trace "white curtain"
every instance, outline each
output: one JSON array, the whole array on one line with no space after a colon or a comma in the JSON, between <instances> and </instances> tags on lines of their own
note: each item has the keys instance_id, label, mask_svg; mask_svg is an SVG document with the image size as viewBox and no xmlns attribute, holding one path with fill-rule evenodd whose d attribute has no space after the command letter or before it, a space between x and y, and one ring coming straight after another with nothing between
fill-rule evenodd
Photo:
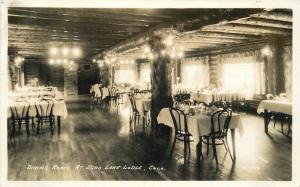
<instances>
[{"instance_id":1,"label":"white curtain","mask_svg":"<svg viewBox=\"0 0 300 187\"><path fill-rule=\"evenodd\" d=\"M114 79L115 83L131 83L131 84L135 82L135 73L133 69L129 69L125 68L127 69L119 69L115 70Z\"/></svg>"},{"instance_id":2,"label":"white curtain","mask_svg":"<svg viewBox=\"0 0 300 187\"><path fill-rule=\"evenodd\" d=\"M194 60L192 61L184 61L184 63L182 65L182 79L181 83L182 87L192 89L198 89L209 86L209 64L201 60Z\"/></svg>"},{"instance_id":3,"label":"white curtain","mask_svg":"<svg viewBox=\"0 0 300 187\"><path fill-rule=\"evenodd\" d=\"M242 90L246 92L248 97L252 97L254 93L255 94L264 94L265 90L265 83L264 66L262 61L258 60L257 55L253 54L249 56L239 56L227 57L223 58L222 69L222 74L221 79L223 88L229 90Z\"/></svg>"},{"instance_id":4,"label":"white curtain","mask_svg":"<svg viewBox=\"0 0 300 187\"><path fill-rule=\"evenodd\" d=\"M150 65L143 65L145 66L141 66L141 68L140 81L143 83L150 83L150 75L151 71L150 69Z\"/></svg>"}]
</instances>

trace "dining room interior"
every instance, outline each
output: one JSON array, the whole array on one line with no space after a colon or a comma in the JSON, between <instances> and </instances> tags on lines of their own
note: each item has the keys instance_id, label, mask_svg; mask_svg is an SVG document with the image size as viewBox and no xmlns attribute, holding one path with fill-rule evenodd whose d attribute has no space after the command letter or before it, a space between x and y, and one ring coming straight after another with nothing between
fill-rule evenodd
<instances>
[{"instance_id":1,"label":"dining room interior","mask_svg":"<svg viewBox=\"0 0 300 187\"><path fill-rule=\"evenodd\" d=\"M292 181L292 146L293 126L292 122L293 26L293 13L292 9L184 8L45 8L12 7L8 9L8 62L7 149L8 165L7 180L15 181L92 180L171 181Z\"/></svg>"}]
</instances>

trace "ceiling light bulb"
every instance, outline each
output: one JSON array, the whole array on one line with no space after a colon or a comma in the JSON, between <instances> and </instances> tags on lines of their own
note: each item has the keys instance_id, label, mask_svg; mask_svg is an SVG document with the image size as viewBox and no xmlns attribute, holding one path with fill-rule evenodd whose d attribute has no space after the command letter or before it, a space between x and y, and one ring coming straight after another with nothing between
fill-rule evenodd
<instances>
[{"instance_id":1,"label":"ceiling light bulb","mask_svg":"<svg viewBox=\"0 0 300 187\"><path fill-rule=\"evenodd\" d=\"M265 46L267 47L264 47L261 51L263 55L270 56L272 55L272 52L269 46Z\"/></svg>"},{"instance_id":2,"label":"ceiling light bulb","mask_svg":"<svg viewBox=\"0 0 300 187\"><path fill-rule=\"evenodd\" d=\"M145 54L146 53L150 52L150 50L149 46L146 46L144 49Z\"/></svg>"},{"instance_id":3,"label":"ceiling light bulb","mask_svg":"<svg viewBox=\"0 0 300 187\"><path fill-rule=\"evenodd\" d=\"M77 47L74 47L72 50L72 54L73 54L75 58L76 56L76 58L81 56L81 49Z\"/></svg>"},{"instance_id":4,"label":"ceiling light bulb","mask_svg":"<svg viewBox=\"0 0 300 187\"><path fill-rule=\"evenodd\" d=\"M50 65L54 64L54 60L53 59L49 59L49 64L52 64Z\"/></svg>"},{"instance_id":5,"label":"ceiling light bulb","mask_svg":"<svg viewBox=\"0 0 300 187\"><path fill-rule=\"evenodd\" d=\"M183 57L183 52L181 50L179 53L178 51L178 55L177 53L178 57L181 57L179 58Z\"/></svg>"},{"instance_id":6,"label":"ceiling light bulb","mask_svg":"<svg viewBox=\"0 0 300 187\"><path fill-rule=\"evenodd\" d=\"M166 50L161 50L161 55L165 55L166 54Z\"/></svg>"},{"instance_id":7,"label":"ceiling light bulb","mask_svg":"<svg viewBox=\"0 0 300 187\"><path fill-rule=\"evenodd\" d=\"M65 47L62 49L62 52L65 57L66 56L69 54L69 48Z\"/></svg>"},{"instance_id":8,"label":"ceiling light bulb","mask_svg":"<svg viewBox=\"0 0 300 187\"><path fill-rule=\"evenodd\" d=\"M68 62L68 60L67 59L63 59L63 64L67 64Z\"/></svg>"},{"instance_id":9,"label":"ceiling light bulb","mask_svg":"<svg viewBox=\"0 0 300 187\"><path fill-rule=\"evenodd\" d=\"M56 62L57 64L61 64L62 60L61 59L57 59Z\"/></svg>"},{"instance_id":10,"label":"ceiling light bulb","mask_svg":"<svg viewBox=\"0 0 300 187\"><path fill-rule=\"evenodd\" d=\"M58 49L55 47L51 47L50 50L50 55L56 55L58 53Z\"/></svg>"}]
</instances>

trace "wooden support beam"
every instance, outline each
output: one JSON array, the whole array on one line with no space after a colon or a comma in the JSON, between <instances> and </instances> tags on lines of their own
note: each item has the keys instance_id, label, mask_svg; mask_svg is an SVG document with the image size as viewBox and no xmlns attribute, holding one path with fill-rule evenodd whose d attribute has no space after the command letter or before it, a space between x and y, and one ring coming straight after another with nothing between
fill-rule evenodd
<instances>
[{"instance_id":1,"label":"wooden support beam","mask_svg":"<svg viewBox=\"0 0 300 187\"><path fill-rule=\"evenodd\" d=\"M35 9L27 8L10 8L10 10L14 10L23 11L34 13L46 13L52 15L69 16L82 18L89 17L95 19L105 19L111 22L114 21L133 21L143 23L158 23L162 21L166 21L172 19L170 18L172 17L159 15L154 13L154 14L136 13L129 9L96 9L88 8L90 9L85 8L81 9L59 8L60 9L50 8L33 8ZM141 9L144 10L148 10L146 9Z\"/></svg>"},{"instance_id":2,"label":"wooden support beam","mask_svg":"<svg viewBox=\"0 0 300 187\"><path fill-rule=\"evenodd\" d=\"M228 33L238 33L243 34L262 35L282 35L286 36L287 35L291 35L292 32L290 30L282 29L278 29L266 27L258 26L248 26L241 24L225 24L227 25L213 26L208 26L202 29L205 31L213 31Z\"/></svg>"},{"instance_id":3,"label":"wooden support beam","mask_svg":"<svg viewBox=\"0 0 300 187\"><path fill-rule=\"evenodd\" d=\"M217 38L209 37L205 37L199 36L201 37L186 38L182 38L177 41L174 42L177 43L211 43L209 42L216 43L240 43L246 40L235 39L231 39Z\"/></svg>"},{"instance_id":4,"label":"wooden support beam","mask_svg":"<svg viewBox=\"0 0 300 187\"><path fill-rule=\"evenodd\" d=\"M85 15L79 17L78 15L74 15L54 14L48 13L47 11L41 12L35 11L31 11L19 9L9 9L8 12L8 16L22 17L26 18L46 20L52 20L65 22L86 23L109 25L116 25L131 26L148 27L152 22L143 21L137 20L126 20L111 19L108 17L105 18L101 17L89 17Z\"/></svg>"},{"instance_id":5,"label":"wooden support beam","mask_svg":"<svg viewBox=\"0 0 300 187\"><path fill-rule=\"evenodd\" d=\"M244 51L259 50L266 46L269 42L274 40L274 38L269 39L267 38L261 40L248 42L246 43L239 44L235 44L230 46L222 47L218 47L214 49L205 49L196 51L188 52L186 54L187 57L203 56L208 55L214 55L218 54L231 53ZM282 45L290 45L291 37L287 37L283 38L280 38L281 44Z\"/></svg>"},{"instance_id":6,"label":"wooden support beam","mask_svg":"<svg viewBox=\"0 0 300 187\"><path fill-rule=\"evenodd\" d=\"M98 56L102 56L106 54L113 54L125 51L131 48L142 45L150 39L148 38L156 34L155 33L160 32L160 30L164 30L168 29L168 32L177 32L178 36L182 34L180 32L188 31L185 29L189 29L189 32L187 33L194 33L200 31L204 26L218 23L223 20L226 19L230 21L245 17L258 12L262 10L254 9L242 9L244 10L236 9L230 10L217 10L211 11L211 14L208 14L205 18L201 19L201 23L199 23L199 19L194 20L178 22L160 25L153 27L146 31L118 44L118 45L113 47L106 50L101 54L96 55ZM197 28L193 27L193 23L197 23ZM190 30L192 27L192 31Z\"/></svg>"},{"instance_id":7,"label":"wooden support beam","mask_svg":"<svg viewBox=\"0 0 300 187\"><path fill-rule=\"evenodd\" d=\"M77 34L61 32L59 33L55 33L52 31L38 31L18 30L10 30L9 28L8 36L13 38L16 37L33 38L37 37L44 38L44 37L51 38L55 37L56 38L71 38L75 39L96 40L100 39L105 40L107 40L108 37L110 37L110 40L115 40L126 39L127 37L127 35L119 34L114 35L113 33L109 34L105 34L101 35L94 33L95 34L91 34L75 33Z\"/></svg>"},{"instance_id":8,"label":"wooden support beam","mask_svg":"<svg viewBox=\"0 0 300 187\"><path fill-rule=\"evenodd\" d=\"M66 34L65 30L67 30L63 27L52 27L46 26L40 27L36 26L32 26L17 24L8 24L8 30L13 33L16 32L43 32L45 33L58 35L61 34ZM107 32L103 32L108 30L99 29L101 30L96 29L88 30L80 28L68 28L68 33L76 36L83 35L98 35L98 37L100 32L101 34L101 36L104 37L116 37L114 36L126 37L130 36L127 31L119 30L111 30Z\"/></svg>"},{"instance_id":9,"label":"wooden support beam","mask_svg":"<svg viewBox=\"0 0 300 187\"><path fill-rule=\"evenodd\" d=\"M293 22L292 13L287 14L289 13L277 12L261 12L263 13L259 13L251 15L251 17L260 18L262 18L270 20L275 20L287 22Z\"/></svg>"},{"instance_id":10,"label":"wooden support beam","mask_svg":"<svg viewBox=\"0 0 300 187\"><path fill-rule=\"evenodd\" d=\"M218 38L233 39L248 40L259 39L262 37L258 36L244 34L234 33L229 33L208 31L199 31L199 32L192 34L187 34L185 35L190 35L192 37L207 37Z\"/></svg>"},{"instance_id":11,"label":"wooden support beam","mask_svg":"<svg viewBox=\"0 0 300 187\"><path fill-rule=\"evenodd\" d=\"M250 18L235 20L237 21L232 21L229 23L235 23L247 25L260 26L266 27L281 28L288 29L292 29L293 26L291 22L280 21L276 20L270 20L262 18L256 17L250 17Z\"/></svg>"},{"instance_id":12,"label":"wooden support beam","mask_svg":"<svg viewBox=\"0 0 300 187\"><path fill-rule=\"evenodd\" d=\"M144 27L130 26L125 26L127 27L122 26L114 25L115 26L109 25L104 26L100 24L80 23L63 22L50 20L45 21L43 20L38 20L32 21L32 19L30 19L22 17L14 17L10 16L9 18L8 16L8 23L11 24L16 24L27 25L45 27L43 26L48 26L56 28L64 28L65 30L77 28L82 30L86 30L93 29L106 31L108 32L112 30L122 30L128 32L138 32L142 31Z\"/></svg>"}]
</instances>

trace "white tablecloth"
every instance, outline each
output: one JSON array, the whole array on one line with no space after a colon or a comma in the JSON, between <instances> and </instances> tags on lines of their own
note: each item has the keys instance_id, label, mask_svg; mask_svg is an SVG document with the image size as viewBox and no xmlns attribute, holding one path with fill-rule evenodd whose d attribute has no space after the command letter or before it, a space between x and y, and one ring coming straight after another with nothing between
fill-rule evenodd
<instances>
[{"instance_id":1,"label":"white tablecloth","mask_svg":"<svg viewBox=\"0 0 300 187\"><path fill-rule=\"evenodd\" d=\"M99 84L96 84L92 86L90 90L90 93L94 92L96 97L101 97L101 93L100 89ZM103 87L101 88L102 90L102 94L103 92L102 99L103 99L107 97L108 95L109 97L109 91L107 87Z\"/></svg>"},{"instance_id":2,"label":"white tablecloth","mask_svg":"<svg viewBox=\"0 0 300 187\"><path fill-rule=\"evenodd\" d=\"M199 142L199 136L207 135L210 133L211 127L211 118L209 115L198 113L200 114L192 115L194 116L187 115L187 118L188 130L192 135L196 144ZM157 118L158 123L161 123L171 127L172 128L174 128L173 123L173 121L170 112L168 108L163 108L160 112ZM231 119L229 129L233 129L237 128L240 134L243 135L244 133L243 125L242 122L241 117L238 113L233 113ZM183 117L180 118L183 120ZM182 124L184 124L183 121Z\"/></svg>"},{"instance_id":3,"label":"white tablecloth","mask_svg":"<svg viewBox=\"0 0 300 187\"><path fill-rule=\"evenodd\" d=\"M284 101L270 100L264 100L262 101L261 101L257 109L257 113L264 113L264 110L268 110L274 112L278 112L286 114L292 115L292 103L288 101Z\"/></svg>"},{"instance_id":4,"label":"white tablecloth","mask_svg":"<svg viewBox=\"0 0 300 187\"><path fill-rule=\"evenodd\" d=\"M213 99L212 94L213 93L202 93L192 92L191 95L191 99L195 101L200 101L204 102L208 104L212 102Z\"/></svg>"},{"instance_id":5,"label":"white tablecloth","mask_svg":"<svg viewBox=\"0 0 300 187\"><path fill-rule=\"evenodd\" d=\"M60 116L66 118L68 114L66 104L64 100L56 100L55 102L54 100L53 113L56 116ZM11 117L12 114L11 113L10 107L15 105L18 112L18 113L22 113L21 112L25 103L23 102L19 102L9 101L9 106L7 110L7 113L8 117ZM32 100L33 101L29 101L29 107L30 105L29 112L29 116L31 117L35 117L37 113L36 112L36 106L35 108L36 101Z\"/></svg>"}]
</instances>

